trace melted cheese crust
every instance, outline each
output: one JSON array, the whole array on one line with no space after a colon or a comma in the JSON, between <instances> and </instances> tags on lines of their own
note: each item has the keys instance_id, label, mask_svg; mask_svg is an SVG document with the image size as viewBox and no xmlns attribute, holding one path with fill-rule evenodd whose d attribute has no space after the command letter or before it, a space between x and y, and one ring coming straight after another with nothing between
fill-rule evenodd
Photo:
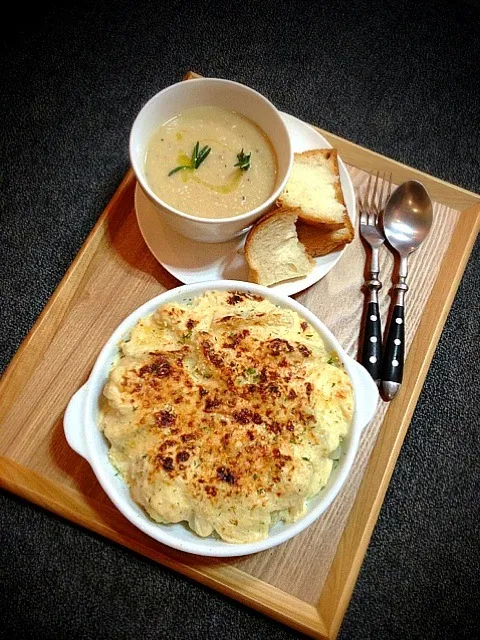
<instances>
[{"instance_id":1,"label":"melted cheese crust","mask_svg":"<svg viewBox=\"0 0 480 640\"><path fill-rule=\"evenodd\" d=\"M294 521L305 513L308 499L316 495L328 480L333 464L332 456L349 430L353 411L353 392L351 383L336 354L328 353L319 334L294 311L277 307L261 297L243 293L209 291L187 304L169 303L138 322L127 339L119 345L121 355L111 371L102 396L100 426L110 444L109 458L130 488L132 498L141 505L153 520L163 523L185 522L201 536L216 534L228 542L243 543L265 539L272 524L279 520Z\"/></svg>"}]
</instances>

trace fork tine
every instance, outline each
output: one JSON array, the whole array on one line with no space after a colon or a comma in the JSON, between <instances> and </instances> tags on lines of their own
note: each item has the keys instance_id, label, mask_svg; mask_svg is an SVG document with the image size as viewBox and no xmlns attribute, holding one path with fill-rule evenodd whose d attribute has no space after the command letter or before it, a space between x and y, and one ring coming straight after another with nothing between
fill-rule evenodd
<instances>
[{"instance_id":1,"label":"fork tine","mask_svg":"<svg viewBox=\"0 0 480 640\"><path fill-rule=\"evenodd\" d=\"M384 172L382 179L381 187L376 209L375 214L375 224L378 224L380 212L381 212L384 206L383 193L384 193L385 181L385 174Z\"/></svg>"},{"instance_id":2,"label":"fork tine","mask_svg":"<svg viewBox=\"0 0 480 640\"><path fill-rule=\"evenodd\" d=\"M357 199L358 209L360 213L361 214L364 210L364 208L361 194L359 193L358 192ZM360 222L361 220L361 215L360 217Z\"/></svg>"},{"instance_id":3,"label":"fork tine","mask_svg":"<svg viewBox=\"0 0 480 640\"><path fill-rule=\"evenodd\" d=\"M386 201L390 198L392 185L392 175L390 172L388 187L388 191L386 199Z\"/></svg>"},{"instance_id":4,"label":"fork tine","mask_svg":"<svg viewBox=\"0 0 480 640\"><path fill-rule=\"evenodd\" d=\"M379 177L379 172L377 171L376 173L374 186L372 196L371 194L370 210L373 211L375 207L376 195Z\"/></svg>"},{"instance_id":5,"label":"fork tine","mask_svg":"<svg viewBox=\"0 0 480 640\"><path fill-rule=\"evenodd\" d=\"M368 206L368 223L373 225L375 222L376 200L376 196L378 184L379 176L379 172L377 171L374 184L373 191L371 195L370 202Z\"/></svg>"},{"instance_id":6,"label":"fork tine","mask_svg":"<svg viewBox=\"0 0 480 640\"><path fill-rule=\"evenodd\" d=\"M371 183L372 175L373 174L369 173L367 184L365 190L363 194L363 200L361 204L362 205L361 207L362 211L367 212L367 211L369 207L368 198L370 193L371 187Z\"/></svg>"}]
</instances>

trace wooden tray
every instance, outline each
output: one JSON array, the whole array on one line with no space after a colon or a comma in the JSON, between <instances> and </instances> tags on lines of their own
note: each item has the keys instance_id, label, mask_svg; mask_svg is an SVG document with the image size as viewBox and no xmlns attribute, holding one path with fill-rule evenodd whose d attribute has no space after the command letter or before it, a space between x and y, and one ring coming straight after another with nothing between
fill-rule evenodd
<instances>
[{"instance_id":1,"label":"wooden tray","mask_svg":"<svg viewBox=\"0 0 480 640\"><path fill-rule=\"evenodd\" d=\"M99 349L119 322L141 303L179 283L156 262L140 236L133 205L135 178L130 170L0 381L0 485L10 491L228 595L313 637L335 638L346 609L404 437L435 348L480 225L480 197L322 131L347 164L356 188L361 188L370 170L391 171L395 184L411 178L423 181L434 201L435 226L425 244L411 259L407 308L407 358L402 391L390 405L382 404L376 418L363 436L350 481L325 514L300 535L278 547L249 557L226 560L207 559L173 551L148 538L121 516L100 488L88 464L68 447L63 432L63 414L70 397L86 381ZM365 255L358 236L329 275L296 298L315 312L331 328L351 355L356 356L364 298L361 289ZM389 277L394 261L386 248L382 253L382 273L385 279L380 303L385 320L389 305Z\"/></svg>"}]
</instances>

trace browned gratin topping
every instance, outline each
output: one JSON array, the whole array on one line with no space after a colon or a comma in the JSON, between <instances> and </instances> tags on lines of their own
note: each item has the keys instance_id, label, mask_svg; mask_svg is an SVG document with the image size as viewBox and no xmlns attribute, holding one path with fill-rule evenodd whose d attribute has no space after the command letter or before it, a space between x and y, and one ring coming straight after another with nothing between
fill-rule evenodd
<instances>
[{"instance_id":1,"label":"browned gratin topping","mask_svg":"<svg viewBox=\"0 0 480 640\"><path fill-rule=\"evenodd\" d=\"M189 304L166 305L137 325L129 339L121 345L122 356L112 371L104 393L109 402L104 406L101 426L111 444L110 457L130 486L134 498L143 505L152 517L161 522L187 521L201 536L215 531L226 540L243 542L266 537L272 518L294 519L304 512L306 499L317 493L327 480L332 467L331 453L347 433L352 413L352 391L350 381L337 359L327 352L319 335L297 313L276 307L262 298L237 292L208 292Z\"/></svg>"}]
</instances>

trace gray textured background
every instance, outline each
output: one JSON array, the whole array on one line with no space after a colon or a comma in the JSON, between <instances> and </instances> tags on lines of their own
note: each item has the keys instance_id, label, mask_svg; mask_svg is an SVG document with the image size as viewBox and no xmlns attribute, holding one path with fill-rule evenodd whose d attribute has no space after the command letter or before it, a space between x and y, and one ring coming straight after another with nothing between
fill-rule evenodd
<instances>
[{"instance_id":1,"label":"gray textured background","mask_svg":"<svg viewBox=\"0 0 480 640\"><path fill-rule=\"evenodd\" d=\"M480 192L479 113L480 10L470 3L345 0L317 2L270 3L158 2L117 0L107 4L80 1L67 8L59 2L43 2L27 10L19 4L2 24L1 61L0 303L0 366L6 367L128 169L128 133L138 109L154 92L179 79L186 70L242 81L267 95L279 108L358 143L475 192ZM440 341L377 524L340 635L341 639L473 638L479 614L479 470L480 248L478 240ZM0 638L82 638L298 638L294 631L140 557L4 492L0 494Z\"/></svg>"}]
</instances>

